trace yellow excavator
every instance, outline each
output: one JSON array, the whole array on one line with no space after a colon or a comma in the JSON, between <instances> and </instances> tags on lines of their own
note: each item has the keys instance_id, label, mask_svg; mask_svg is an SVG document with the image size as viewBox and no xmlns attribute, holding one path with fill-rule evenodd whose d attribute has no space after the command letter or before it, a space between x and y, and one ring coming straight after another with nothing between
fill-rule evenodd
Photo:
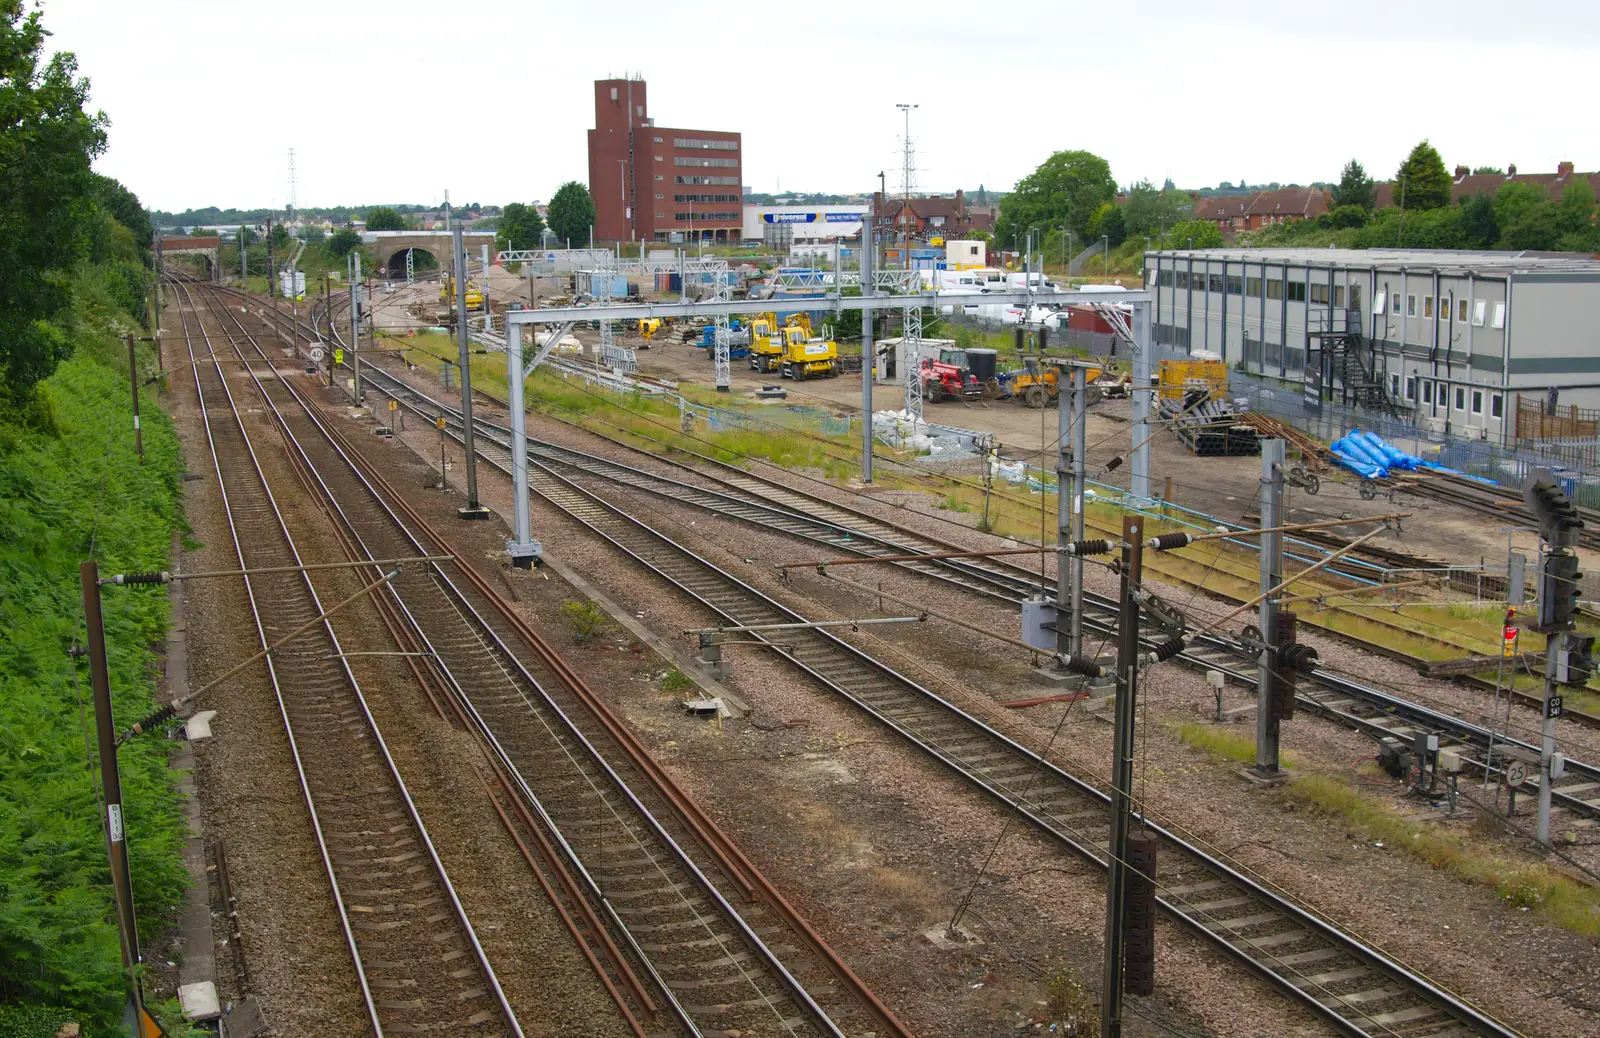
<instances>
[{"instance_id":1,"label":"yellow excavator","mask_svg":"<svg viewBox=\"0 0 1600 1038\"><path fill-rule=\"evenodd\" d=\"M456 287L453 275L445 274L441 281L441 288L440 301L453 307L456 301ZM483 298L482 293L468 281L466 288L466 309L471 311L483 309Z\"/></svg>"},{"instance_id":2,"label":"yellow excavator","mask_svg":"<svg viewBox=\"0 0 1600 1038\"><path fill-rule=\"evenodd\" d=\"M1031 408L1041 408L1058 400L1060 388L1060 370L1054 365L1042 366L1035 359L1027 358L1023 369L1008 372L998 380L1003 393ZM1086 398L1088 404L1096 403L1104 396L1118 397L1127 395L1132 376L1125 374L1120 377L1107 378L1107 371L1098 367L1085 370Z\"/></svg>"}]
</instances>

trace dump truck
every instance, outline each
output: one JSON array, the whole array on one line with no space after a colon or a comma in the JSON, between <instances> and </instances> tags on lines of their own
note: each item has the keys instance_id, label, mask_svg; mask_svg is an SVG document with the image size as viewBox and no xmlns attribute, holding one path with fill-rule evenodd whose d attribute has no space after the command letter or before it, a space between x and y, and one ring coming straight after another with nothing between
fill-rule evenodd
<instances>
[{"instance_id":1,"label":"dump truck","mask_svg":"<svg viewBox=\"0 0 1600 1038\"><path fill-rule=\"evenodd\" d=\"M790 324L782 330L783 351L781 356L780 369L782 377L803 381L811 377L836 377L839 371L837 343L825 338L809 336L809 320L803 323Z\"/></svg>"},{"instance_id":2,"label":"dump truck","mask_svg":"<svg viewBox=\"0 0 1600 1038\"><path fill-rule=\"evenodd\" d=\"M456 287L453 275L446 274L441 281L441 288L440 301L454 307L456 300ZM483 309L483 297L481 292L469 282L466 288L466 308L470 311Z\"/></svg>"}]
</instances>

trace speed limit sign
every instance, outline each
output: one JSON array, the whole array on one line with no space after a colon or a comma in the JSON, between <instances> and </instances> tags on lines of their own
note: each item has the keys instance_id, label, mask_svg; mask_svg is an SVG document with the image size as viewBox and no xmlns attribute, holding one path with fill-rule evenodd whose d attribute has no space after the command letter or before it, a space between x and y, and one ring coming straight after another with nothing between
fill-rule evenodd
<instances>
[{"instance_id":1,"label":"speed limit sign","mask_svg":"<svg viewBox=\"0 0 1600 1038\"><path fill-rule=\"evenodd\" d=\"M309 352L309 356L314 363L320 363L324 360L326 355L324 349L320 346L312 346Z\"/></svg>"},{"instance_id":2,"label":"speed limit sign","mask_svg":"<svg viewBox=\"0 0 1600 1038\"><path fill-rule=\"evenodd\" d=\"M1504 781L1507 786L1513 788L1521 787L1527 776L1527 771L1525 762L1513 760L1506 765L1504 773Z\"/></svg>"}]
</instances>

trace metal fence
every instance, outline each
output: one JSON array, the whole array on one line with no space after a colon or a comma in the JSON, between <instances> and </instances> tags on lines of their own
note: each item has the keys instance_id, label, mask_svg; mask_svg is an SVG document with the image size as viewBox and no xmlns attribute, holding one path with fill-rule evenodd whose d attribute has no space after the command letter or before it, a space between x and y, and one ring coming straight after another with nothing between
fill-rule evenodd
<instances>
[{"instance_id":1,"label":"metal fence","mask_svg":"<svg viewBox=\"0 0 1600 1038\"><path fill-rule=\"evenodd\" d=\"M1581 450L1566 451L1556 444L1548 450L1527 446L1510 447L1488 441L1451 438L1391 415L1356 406L1324 401L1317 407L1306 406L1304 389L1234 370L1230 372L1229 395L1246 402L1251 410L1271 416L1324 442L1331 442L1357 428L1377 434L1399 449L1446 467L1496 481L1518 490L1531 468L1551 468L1574 477L1570 485L1577 503L1586 507L1600 507L1600 467L1585 461Z\"/></svg>"}]
</instances>

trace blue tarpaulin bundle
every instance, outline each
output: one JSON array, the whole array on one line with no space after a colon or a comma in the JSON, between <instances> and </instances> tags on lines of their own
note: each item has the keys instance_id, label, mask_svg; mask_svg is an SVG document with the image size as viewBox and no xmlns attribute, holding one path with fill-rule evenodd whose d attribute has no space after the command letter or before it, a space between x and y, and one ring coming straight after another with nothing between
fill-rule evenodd
<instances>
[{"instance_id":1,"label":"blue tarpaulin bundle","mask_svg":"<svg viewBox=\"0 0 1600 1038\"><path fill-rule=\"evenodd\" d=\"M1359 437L1359 429L1333 442L1330 446L1330 452L1344 467L1368 479L1385 478L1388 474L1387 460L1381 453L1377 453Z\"/></svg>"}]
</instances>

